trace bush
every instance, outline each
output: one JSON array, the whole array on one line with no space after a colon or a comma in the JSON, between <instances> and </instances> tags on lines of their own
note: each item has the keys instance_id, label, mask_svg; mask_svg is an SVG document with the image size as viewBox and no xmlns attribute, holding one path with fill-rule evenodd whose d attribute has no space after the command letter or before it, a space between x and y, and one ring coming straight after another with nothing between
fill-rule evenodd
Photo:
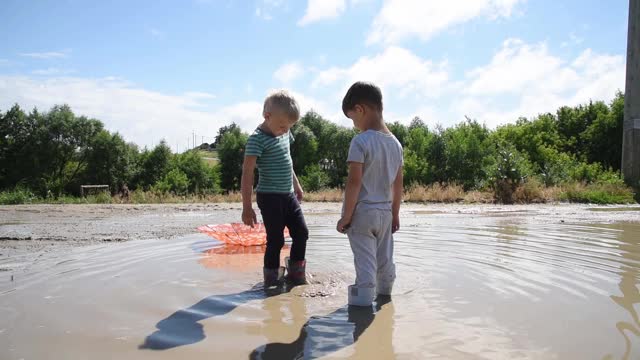
<instances>
[{"instance_id":1,"label":"bush","mask_svg":"<svg viewBox=\"0 0 640 360\"><path fill-rule=\"evenodd\" d=\"M305 191L314 192L318 191L327 187L330 181L329 176L321 169L319 165L315 164L307 167L304 172L306 174L299 178L302 186Z\"/></svg>"},{"instance_id":2,"label":"bush","mask_svg":"<svg viewBox=\"0 0 640 360\"><path fill-rule=\"evenodd\" d=\"M136 190L130 193L130 202L136 204L144 204L149 202L148 196L148 193L142 190Z\"/></svg>"},{"instance_id":3,"label":"bush","mask_svg":"<svg viewBox=\"0 0 640 360\"><path fill-rule=\"evenodd\" d=\"M602 175L603 169L598 163L588 164L584 162L578 162L574 167L569 170L569 172L571 179L578 182L587 183L592 183L596 182L598 178Z\"/></svg>"},{"instance_id":4,"label":"bush","mask_svg":"<svg viewBox=\"0 0 640 360\"><path fill-rule=\"evenodd\" d=\"M201 193L206 194L219 194L221 191L220 183L221 181L220 169L219 164L215 166L207 166L207 174L206 178L205 189L200 191Z\"/></svg>"},{"instance_id":5,"label":"bush","mask_svg":"<svg viewBox=\"0 0 640 360\"><path fill-rule=\"evenodd\" d=\"M569 170L575 167L575 160L571 158L568 154L560 152L554 149L542 146L538 148L539 155L542 159L542 164L539 165L539 173L544 185L548 187L558 185L567 182L570 178L570 174Z\"/></svg>"},{"instance_id":6,"label":"bush","mask_svg":"<svg viewBox=\"0 0 640 360\"><path fill-rule=\"evenodd\" d=\"M513 201L519 203L542 203L547 201L543 190L543 186L539 180L534 177L528 179L524 183L517 187L512 197Z\"/></svg>"},{"instance_id":7,"label":"bush","mask_svg":"<svg viewBox=\"0 0 640 360\"><path fill-rule=\"evenodd\" d=\"M186 195L189 185L189 181L185 173L178 169L173 169L160 181L157 182L154 186L154 190L165 194L171 192L177 195Z\"/></svg>"},{"instance_id":8,"label":"bush","mask_svg":"<svg viewBox=\"0 0 640 360\"><path fill-rule=\"evenodd\" d=\"M513 196L516 189L530 177L532 173L532 167L527 158L510 145L502 145L498 147L495 164L491 166L489 172L491 175L490 180L490 184L494 192L496 201L508 204L515 202Z\"/></svg>"},{"instance_id":9,"label":"bush","mask_svg":"<svg viewBox=\"0 0 640 360\"><path fill-rule=\"evenodd\" d=\"M460 201L464 199L465 192L461 185L453 184L447 185L433 184L428 186L418 185L410 186L405 192L404 197L406 201L419 202L438 202L451 203Z\"/></svg>"},{"instance_id":10,"label":"bush","mask_svg":"<svg viewBox=\"0 0 640 360\"><path fill-rule=\"evenodd\" d=\"M31 202L37 198L30 190L22 188L14 188L16 189L0 192L0 204L4 205L8 205L27 204Z\"/></svg>"},{"instance_id":11,"label":"bush","mask_svg":"<svg viewBox=\"0 0 640 360\"><path fill-rule=\"evenodd\" d=\"M101 192L94 197L93 202L97 203L98 204L108 204L112 203L112 198L109 194L105 192Z\"/></svg>"},{"instance_id":12,"label":"bush","mask_svg":"<svg viewBox=\"0 0 640 360\"><path fill-rule=\"evenodd\" d=\"M561 199L572 202L600 204L626 204L634 202L634 194L632 189L623 184L607 183L590 184L588 185L578 183L574 183L565 186L563 193L561 195Z\"/></svg>"}]
</instances>

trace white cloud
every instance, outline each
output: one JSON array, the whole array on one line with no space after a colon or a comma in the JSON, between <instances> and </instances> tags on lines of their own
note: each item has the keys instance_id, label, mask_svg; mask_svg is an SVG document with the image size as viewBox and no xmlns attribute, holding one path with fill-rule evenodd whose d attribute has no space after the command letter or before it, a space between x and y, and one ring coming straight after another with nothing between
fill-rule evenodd
<instances>
[{"instance_id":1,"label":"white cloud","mask_svg":"<svg viewBox=\"0 0 640 360\"><path fill-rule=\"evenodd\" d=\"M39 52L23 53L19 54L24 57L29 57L39 59L48 59L63 58L67 58L69 55L71 51L69 50L65 50L61 51Z\"/></svg>"},{"instance_id":2,"label":"white cloud","mask_svg":"<svg viewBox=\"0 0 640 360\"><path fill-rule=\"evenodd\" d=\"M24 109L29 110L35 107L42 111L47 111L53 106L59 104L69 104L75 114L88 116L101 120L109 131L118 132L128 141L132 141L142 146L150 146L158 143L163 137L172 148L178 147L184 149L194 130L199 140L204 136L204 140L210 142L217 133L220 127L235 122L245 131L252 131L262 120L262 97L216 107L206 111L201 109L212 107L210 103L217 96L203 92L188 92L181 95L171 95L144 89L122 79L113 77L94 79L71 77L42 78L23 76L0 76L0 110L6 110L16 103ZM298 92L292 91L303 112L313 109L326 116L330 116L329 107L322 102Z\"/></svg>"},{"instance_id":3,"label":"white cloud","mask_svg":"<svg viewBox=\"0 0 640 360\"><path fill-rule=\"evenodd\" d=\"M260 18L264 20L272 20L273 18L272 12L286 6L285 0L258 0L255 11L255 15Z\"/></svg>"},{"instance_id":4,"label":"white cloud","mask_svg":"<svg viewBox=\"0 0 640 360\"><path fill-rule=\"evenodd\" d=\"M584 38L579 36L572 32L569 37L570 37L571 44L572 43L576 45L579 45L583 43L584 42Z\"/></svg>"},{"instance_id":5,"label":"white cloud","mask_svg":"<svg viewBox=\"0 0 640 360\"><path fill-rule=\"evenodd\" d=\"M344 117L339 106L335 105L331 106L324 101L312 97L295 90L289 90L299 104L301 111L301 115L303 115L308 111L312 110L321 115L326 119L345 126L353 126L350 120Z\"/></svg>"},{"instance_id":6,"label":"white cloud","mask_svg":"<svg viewBox=\"0 0 640 360\"><path fill-rule=\"evenodd\" d=\"M428 40L437 34L452 26L458 25L479 17L483 17L492 20L503 17L510 17L516 5L525 0L449 0L445 1L437 0L386 0L381 10L375 17L367 40L368 44L378 43L391 44L414 36L424 41Z\"/></svg>"},{"instance_id":7,"label":"white cloud","mask_svg":"<svg viewBox=\"0 0 640 360\"><path fill-rule=\"evenodd\" d=\"M442 94L447 86L449 76L446 62L436 64L429 60L424 60L406 49L392 46L386 49L381 53L372 57L362 57L351 66L344 68L334 67L319 72L312 84L313 87L326 86L340 82L341 92L356 81L370 81L381 87L385 93L394 93L401 97L412 95L416 97L427 98L433 98Z\"/></svg>"},{"instance_id":8,"label":"white cloud","mask_svg":"<svg viewBox=\"0 0 640 360\"><path fill-rule=\"evenodd\" d=\"M298 26L304 26L318 21L336 18L340 16L345 11L346 5L346 0L308 0L307 6L305 14L298 22Z\"/></svg>"},{"instance_id":9,"label":"white cloud","mask_svg":"<svg viewBox=\"0 0 640 360\"><path fill-rule=\"evenodd\" d=\"M203 111L196 109L204 105L203 101L214 99L215 95L199 92L190 92L183 95L170 95L144 89L117 78L86 79L82 78L64 77L41 79L24 76L0 76L0 109L7 109L16 102L24 109L36 108L46 112L55 104L70 104L74 113L96 118L104 122L107 130L120 132L127 141L132 141L142 146L156 144L164 137L173 148L177 144L184 150L188 138L194 129L199 136L214 137L220 127L234 121L244 129L252 129L260 120L262 104L257 101L247 101L217 108L212 111Z\"/></svg>"},{"instance_id":10,"label":"white cloud","mask_svg":"<svg viewBox=\"0 0 640 360\"><path fill-rule=\"evenodd\" d=\"M37 69L32 71L32 74L36 75L40 75L47 76L56 75L69 74L75 72L74 70L66 70L57 68L49 67L50 68L42 69Z\"/></svg>"},{"instance_id":11,"label":"white cloud","mask_svg":"<svg viewBox=\"0 0 640 360\"><path fill-rule=\"evenodd\" d=\"M276 80L280 81L285 84L290 83L298 78L304 74L304 69L299 63L295 62L291 62L283 65L275 71L273 76Z\"/></svg>"},{"instance_id":12,"label":"white cloud","mask_svg":"<svg viewBox=\"0 0 640 360\"><path fill-rule=\"evenodd\" d=\"M419 117L428 126L433 129L442 119L442 115L436 107L427 105L419 106L414 109L407 110L401 107L394 107L395 112L385 105L384 118L387 123L398 122L408 126L415 117ZM403 109L399 111L398 109Z\"/></svg>"},{"instance_id":13,"label":"white cloud","mask_svg":"<svg viewBox=\"0 0 640 360\"><path fill-rule=\"evenodd\" d=\"M261 18L264 20L272 20L273 17L269 14L265 12L260 8L256 8L255 13L256 16Z\"/></svg>"},{"instance_id":14,"label":"white cloud","mask_svg":"<svg viewBox=\"0 0 640 360\"><path fill-rule=\"evenodd\" d=\"M196 100L211 100L216 98L217 97L213 94L208 93L204 92L186 92L183 96Z\"/></svg>"},{"instance_id":15,"label":"white cloud","mask_svg":"<svg viewBox=\"0 0 640 360\"><path fill-rule=\"evenodd\" d=\"M530 91L529 86L538 86L541 79L547 78L544 82L548 85L555 83L561 87L565 85L557 82L575 81L577 74L570 69L562 69L563 60L549 54L546 44L529 45L518 39L509 39L504 42L500 51L496 54L488 65L476 68L467 74L468 79L473 80L464 91L468 94L476 95L497 94ZM553 74L561 77L549 77Z\"/></svg>"},{"instance_id":16,"label":"white cloud","mask_svg":"<svg viewBox=\"0 0 640 360\"><path fill-rule=\"evenodd\" d=\"M150 28L147 30L150 35L155 38L160 39L164 38L165 34L164 32L156 28Z\"/></svg>"},{"instance_id":17,"label":"white cloud","mask_svg":"<svg viewBox=\"0 0 640 360\"><path fill-rule=\"evenodd\" d=\"M454 105L454 112L461 116L460 112L471 117L483 121L492 126L503 123L513 121L522 116L529 117L546 112L553 112L561 106L573 106L593 100L609 100L614 96L616 91L624 88L625 70L625 56L600 54L586 48L576 59L566 60L551 54L544 43L531 45L516 39L511 39L504 42L502 47L487 65L479 67L467 73L468 86L463 91L466 97ZM513 98L515 105L508 106L508 97Z\"/></svg>"}]
</instances>

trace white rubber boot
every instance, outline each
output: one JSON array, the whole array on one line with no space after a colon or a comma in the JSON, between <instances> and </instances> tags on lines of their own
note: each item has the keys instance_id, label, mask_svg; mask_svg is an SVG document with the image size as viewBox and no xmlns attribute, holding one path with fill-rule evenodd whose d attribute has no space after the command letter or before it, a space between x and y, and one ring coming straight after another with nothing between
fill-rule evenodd
<instances>
[{"instance_id":1,"label":"white rubber boot","mask_svg":"<svg viewBox=\"0 0 640 360\"><path fill-rule=\"evenodd\" d=\"M358 306L371 306L373 301L376 294L376 289L373 287L359 288L354 285L348 286L348 304Z\"/></svg>"}]
</instances>

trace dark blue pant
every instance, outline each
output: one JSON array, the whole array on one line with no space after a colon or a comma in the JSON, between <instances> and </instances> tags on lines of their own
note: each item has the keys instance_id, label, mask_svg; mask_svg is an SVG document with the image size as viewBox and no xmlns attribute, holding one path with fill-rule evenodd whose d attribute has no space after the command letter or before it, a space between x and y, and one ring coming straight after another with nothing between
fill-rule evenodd
<instances>
[{"instance_id":1,"label":"dark blue pant","mask_svg":"<svg viewBox=\"0 0 640 360\"><path fill-rule=\"evenodd\" d=\"M264 260L264 268L274 269L280 267L280 252L284 244L284 227L288 227L292 242L290 258L293 261L305 260L306 244L308 237L308 230L300 204L293 193L286 194L268 193L257 193L256 197L258 206L261 212L267 235L267 245Z\"/></svg>"}]
</instances>

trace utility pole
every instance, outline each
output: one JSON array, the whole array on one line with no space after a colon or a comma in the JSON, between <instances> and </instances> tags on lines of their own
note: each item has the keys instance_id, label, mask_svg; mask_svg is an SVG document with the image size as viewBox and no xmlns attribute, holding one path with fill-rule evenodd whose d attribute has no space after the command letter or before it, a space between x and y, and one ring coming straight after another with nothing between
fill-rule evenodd
<instances>
[{"instance_id":1,"label":"utility pole","mask_svg":"<svg viewBox=\"0 0 640 360\"><path fill-rule=\"evenodd\" d=\"M622 166L623 176L627 184L637 189L640 188L640 0L629 0L628 42L627 47L626 78L625 99L623 133Z\"/></svg>"}]
</instances>

